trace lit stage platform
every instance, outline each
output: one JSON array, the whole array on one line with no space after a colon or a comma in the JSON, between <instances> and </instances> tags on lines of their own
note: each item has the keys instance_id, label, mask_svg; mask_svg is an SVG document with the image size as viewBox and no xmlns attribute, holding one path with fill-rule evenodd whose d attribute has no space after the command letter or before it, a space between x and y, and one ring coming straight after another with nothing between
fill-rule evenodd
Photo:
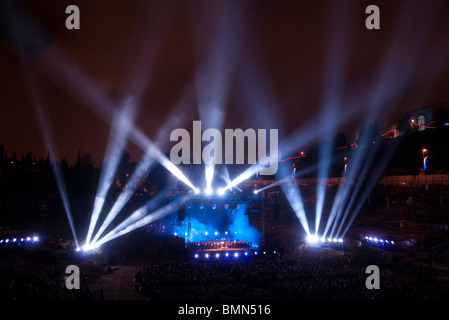
<instances>
[{"instance_id":1,"label":"lit stage platform","mask_svg":"<svg viewBox=\"0 0 449 320\"><path fill-rule=\"evenodd\" d=\"M238 248L248 249L256 248L261 244L262 238L260 231L252 225L249 220L249 215L262 215L264 210L263 197L259 194L237 192L239 193L226 192L224 195L212 194L208 195L202 194L190 194L189 198L184 204L179 206L178 211L174 213L169 217L172 234L185 239L186 247L197 250L213 249L216 250L234 250ZM171 197L171 201L175 202L183 195L178 194ZM195 244L200 246L195 248L191 246Z\"/></svg>"}]
</instances>

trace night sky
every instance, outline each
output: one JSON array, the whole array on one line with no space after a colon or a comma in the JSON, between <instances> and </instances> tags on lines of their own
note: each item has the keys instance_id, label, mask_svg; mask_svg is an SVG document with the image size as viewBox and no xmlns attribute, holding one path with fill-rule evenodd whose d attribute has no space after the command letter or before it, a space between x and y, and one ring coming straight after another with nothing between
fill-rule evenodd
<instances>
[{"instance_id":1,"label":"night sky","mask_svg":"<svg viewBox=\"0 0 449 320\"><path fill-rule=\"evenodd\" d=\"M60 157L66 157L71 164L79 151L89 152L97 163L102 161L108 139L110 115L99 116L93 109L98 101L108 101L114 109L125 97L141 97L135 123L149 137L154 139L163 121L176 117L185 121L172 123L173 128L180 124L189 130L193 120L199 120L199 93L212 100L222 95L225 128L278 128L283 137L308 124L316 122L315 130L320 130L326 122L326 102L338 109L329 119L338 122L337 129L352 138L362 123L378 120L384 130L406 113L418 108L449 101L449 1L259 1L251 0L229 1L140 1L83 0L67 1L56 0L7 1L1 3L0 46L0 143L4 145L9 155L16 151L18 155L31 151L38 158L47 152L33 105L36 101L31 86L47 114ZM365 29L365 7L374 3L380 8L380 30ZM80 7L81 30L67 30L65 9L70 3ZM131 143L127 147L134 161L142 157L142 151ZM354 110L359 110L346 122L340 124L338 119ZM166 153L172 144L167 134L161 146Z\"/></svg>"}]
</instances>

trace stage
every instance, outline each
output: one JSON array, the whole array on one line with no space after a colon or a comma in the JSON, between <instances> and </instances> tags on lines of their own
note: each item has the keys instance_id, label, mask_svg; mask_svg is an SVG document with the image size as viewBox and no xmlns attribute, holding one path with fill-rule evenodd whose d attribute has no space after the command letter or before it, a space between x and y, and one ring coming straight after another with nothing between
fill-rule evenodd
<instances>
[{"instance_id":1,"label":"stage","mask_svg":"<svg viewBox=\"0 0 449 320\"><path fill-rule=\"evenodd\" d=\"M257 249L263 238L261 232L250 223L249 219L249 215L263 215L263 208L261 195L238 193L240 194L229 194L221 195L203 195L191 194L187 202L178 208L178 210L168 217L172 234L185 239L186 248L196 251L212 250L221 251L241 249L243 250ZM172 202L178 201L178 195L170 198Z\"/></svg>"}]
</instances>

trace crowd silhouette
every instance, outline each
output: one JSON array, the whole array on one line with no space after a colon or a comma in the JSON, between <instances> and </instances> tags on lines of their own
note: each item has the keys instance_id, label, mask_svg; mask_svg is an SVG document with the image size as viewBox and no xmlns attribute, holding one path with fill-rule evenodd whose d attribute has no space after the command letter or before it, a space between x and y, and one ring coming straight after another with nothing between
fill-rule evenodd
<instances>
[{"instance_id":1,"label":"crowd silhouette","mask_svg":"<svg viewBox=\"0 0 449 320\"><path fill-rule=\"evenodd\" d=\"M281 256L271 255L260 257L252 257L248 259L210 260L161 260L144 266L129 279L129 284L134 286L147 300L312 300L447 300L449 296L449 289L440 289L423 281L404 281L393 272L386 272L381 275L380 290L367 290L365 283L367 276L364 268L352 265L343 260L337 261L314 259L305 260L284 258ZM105 295L102 289L91 290L87 284L83 284L80 290L66 290L64 274L60 269L39 274L28 269L19 267L11 263L0 262L0 301L9 300L104 300Z\"/></svg>"},{"instance_id":2,"label":"crowd silhouette","mask_svg":"<svg viewBox=\"0 0 449 320\"><path fill-rule=\"evenodd\" d=\"M45 275L36 273L26 268L21 268L11 263L3 262L0 265L0 301L31 300L104 300L105 297L102 289L91 290L88 286L83 285L81 289L77 290L68 290L65 286L65 280L61 271L57 267L51 275Z\"/></svg>"},{"instance_id":3,"label":"crowd silhouette","mask_svg":"<svg viewBox=\"0 0 449 320\"><path fill-rule=\"evenodd\" d=\"M381 290L367 290L365 283L367 276L364 269L344 264L327 263L322 261L306 261L290 260L275 256L235 261L169 261L163 261L142 267L135 275L133 280L137 290L151 300L329 300L429 300L448 299L449 291L439 292L423 283L410 283L404 282L392 275L382 275Z\"/></svg>"}]
</instances>

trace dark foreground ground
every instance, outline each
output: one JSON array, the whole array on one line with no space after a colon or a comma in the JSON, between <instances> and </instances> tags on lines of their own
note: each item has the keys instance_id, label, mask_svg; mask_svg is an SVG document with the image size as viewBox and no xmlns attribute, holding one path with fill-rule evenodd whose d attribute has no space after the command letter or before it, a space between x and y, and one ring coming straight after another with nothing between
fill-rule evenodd
<instances>
[{"instance_id":1,"label":"dark foreground ground","mask_svg":"<svg viewBox=\"0 0 449 320\"><path fill-rule=\"evenodd\" d=\"M435 260L435 255L421 259L417 255L404 251L361 245L348 244L338 247L317 247L301 245L294 251L287 253L280 252L236 259L193 259L190 253L184 255L178 251L176 255L163 252L138 255L129 250L120 252L107 248L90 255L67 255L57 260L54 253L42 247L32 252L24 250L2 255L0 267L0 300L169 300L207 300L234 301L243 300L262 301L289 300L368 300L449 300L446 264L441 257ZM68 290L65 286L65 267L70 264L79 265L81 273L81 290ZM367 278L366 267L372 263L380 267L380 290L367 290L365 283Z\"/></svg>"}]
</instances>

